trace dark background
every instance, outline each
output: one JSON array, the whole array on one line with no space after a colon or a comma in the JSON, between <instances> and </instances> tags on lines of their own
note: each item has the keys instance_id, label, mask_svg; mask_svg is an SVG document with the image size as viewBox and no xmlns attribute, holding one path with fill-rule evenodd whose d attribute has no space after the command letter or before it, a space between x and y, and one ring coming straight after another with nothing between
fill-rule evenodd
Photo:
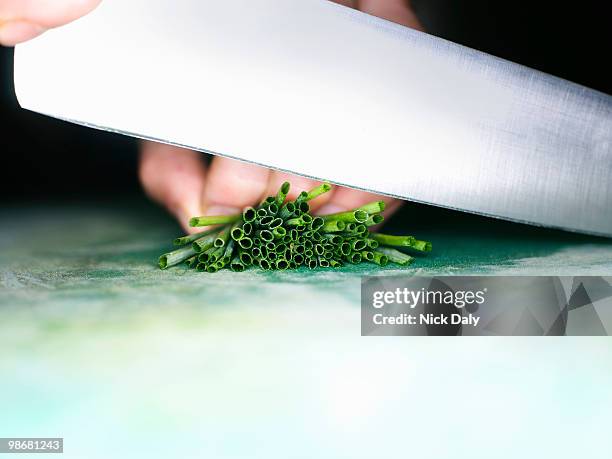
<instances>
[{"instance_id":1,"label":"dark background","mask_svg":"<svg viewBox=\"0 0 612 459\"><path fill-rule=\"evenodd\" d=\"M612 94L612 70L609 64L612 39L609 15L604 9L605 2L581 2L563 6L558 2L413 0L414 7L429 32L442 37L567 79ZM12 49L0 47L0 107L2 167L2 178L4 185L0 194L0 202L56 200L79 200L141 193L136 174L137 158L137 142L130 138L76 126L19 109L15 100L12 82Z\"/></svg>"}]
</instances>

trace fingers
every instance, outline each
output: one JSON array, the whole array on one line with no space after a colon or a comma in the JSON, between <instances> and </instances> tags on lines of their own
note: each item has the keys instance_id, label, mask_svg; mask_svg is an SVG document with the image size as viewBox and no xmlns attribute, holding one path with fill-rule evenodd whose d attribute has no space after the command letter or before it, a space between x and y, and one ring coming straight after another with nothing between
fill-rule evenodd
<instances>
[{"instance_id":1,"label":"fingers","mask_svg":"<svg viewBox=\"0 0 612 459\"><path fill-rule=\"evenodd\" d=\"M384 214L386 218L390 216L401 206L402 201L392 198L371 193L351 189L344 187L337 187L330 197L329 202L318 210L318 213L325 214L340 212L350 210L371 202L381 200L387 204Z\"/></svg>"},{"instance_id":2,"label":"fingers","mask_svg":"<svg viewBox=\"0 0 612 459\"><path fill-rule=\"evenodd\" d=\"M403 0L357 0L357 5L358 9L369 14L419 30L423 30L423 27L410 5L410 2Z\"/></svg>"},{"instance_id":3,"label":"fingers","mask_svg":"<svg viewBox=\"0 0 612 459\"><path fill-rule=\"evenodd\" d=\"M72 21L86 14L92 10L99 4L101 0L0 0L0 44L7 46L12 46L20 42L33 38L49 28L56 27Z\"/></svg>"},{"instance_id":4,"label":"fingers","mask_svg":"<svg viewBox=\"0 0 612 459\"><path fill-rule=\"evenodd\" d=\"M215 157L211 163L203 193L203 212L208 215L226 215L240 212L244 207L258 203L263 199L267 186L270 173L268 169L258 166L223 157Z\"/></svg>"},{"instance_id":5,"label":"fingers","mask_svg":"<svg viewBox=\"0 0 612 459\"><path fill-rule=\"evenodd\" d=\"M205 166L200 153L168 145L151 142L143 142L139 168L139 178L146 192L151 198L164 206L176 217L183 228L190 233L197 230L188 226L189 218L202 214L202 196L204 191L205 175Z\"/></svg>"}]
</instances>

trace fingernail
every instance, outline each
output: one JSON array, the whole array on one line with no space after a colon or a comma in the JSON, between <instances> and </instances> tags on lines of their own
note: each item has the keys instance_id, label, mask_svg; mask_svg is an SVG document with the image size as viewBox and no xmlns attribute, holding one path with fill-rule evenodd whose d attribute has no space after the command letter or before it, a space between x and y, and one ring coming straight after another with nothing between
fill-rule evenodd
<instances>
[{"instance_id":1,"label":"fingernail","mask_svg":"<svg viewBox=\"0 0 612 459\"><path fill-rule=\"evenodd\" d=\"M26 21L16 20L11 21L0 24L0 43L1 43L7 46L12 46L23 41L33 38L42 33L45 29L38 25Z\"/></svg>"},{"instance_id":2,"label":"fingernail","mask_svg":"<svg viewBox=\"0 0 612 459\"><path fill-rule=\"evenodd\" d=\"M240 209L235 207L227 206L214 205L207 208L204 215L209 215L213 216L218 215L231 215L240 213Z\"/></svg>"},{"instance_id":3,"label":"fingernail","mask_svg":"<svg viewBox=\"0 0 612 459\"><path fill-rule=\"evenodd\" d=\"M344 211L347 209L335 204L326 204L316 211L316 213L322 215L331 214Z\"/></svg>"}]
</instances>

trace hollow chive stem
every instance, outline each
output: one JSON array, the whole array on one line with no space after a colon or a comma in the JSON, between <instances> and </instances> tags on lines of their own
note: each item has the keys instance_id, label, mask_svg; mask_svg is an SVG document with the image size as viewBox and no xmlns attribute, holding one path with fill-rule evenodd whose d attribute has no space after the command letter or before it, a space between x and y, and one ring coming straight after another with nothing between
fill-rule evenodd
<instances>
[{"instance_id":1,"label":"hollow chive stem","mask_svg":"<svg viewBox=\"0 0 612 459\"><path fill-rule=\"evenodd\" d=\"M279 189L276 196L275 201L276 205L280 208L284 202L288 193L289 193L290 187L290 183L288 182L284 182Z\"/></svg>"},{"instance_id":2,"label":"hollow chive stem","mask_svg":"<svg viewBox=\"0 0 612 459\"><path fill-rule=\"evenodd\" d=\"M232 260L230 264L230 269L235 272L241 272L245 270L245 265L242 261L240 257L241 256L236 255Z\"/></svg>"},{"instance_id":3,"label":"hollow chive stem","mask_svg":"<svg viewBox=\"0 0 612 459\"><path fill-rule=\"evenodd\" d=\"M333 221L325 222L323 226L321 227L321 231L325 233L337 232L341 232L345 230L346 226L346 223L342 221L334 220Z\"/></svg>"},{"instance_id":4,"label":"hollow chive stem","mask_svg":"<svg viewBox=\"0 0 612 459\"><path fill-rule=\"evenodd\" d=\"M291 219L286 221L285 224L289 226L305 226L312 222L313 221L312 217L306 214L305 214L301 216L300 217Z\"/></svg>"},{"instance_id":5,"label":"hollow chive stem","mask_svg":"<svg viewBox=\"0 0 612 459\"><path fill-rule=\"evenodd\" d=\"M417 250L426 252L432 250L432 245L430 242L417 240L412 236L397 236L389 235L378 233L371 233L370 237L375 240L381 245L385 246L389 246L408 247Z\"/></svg>"},{"instance_id":6,"label":"hollow chive stem","mask_svg":"<svg viewBox=\"0 0 612 459\"><path fill-rule=\"evenodd\" d=\"M272 232L275 239L280 239L287 235L287 232L285 228L280 226L275 228L274 228Z\"/></svg>"},{"instance_id":7,"label":"hollow chive stem","mask_svg":"<svg viewBox=\"0 0 612 459\"><path fill-rule=\"evenodd\" d=\"M376 201L364 205L358 208L358 210L362 210L371 215L379 213L385 210L386 205L384 201Z\"/></svg>"},{"instance_id":8,"label":"hollow chive stem","mask_svg":"<svg viewBox=\"0 0 612 459\"><path fill-rule=\"evenodd\" d=\"M256 218L257 214L256 210L252 207L246 207L243 211L242 215L243 221L246 223L244 224L253 222Z\"/></svg>"},{"instance_id":9,"label":"hollow chive stem","mask_svg":"<svg viewBox=\"0 0 612 459\"><path fill-rule=\"evenodd\" d=\"M364 224L368 227L380 224L384 221L384 217L383 216L379 214L374 214L376 215L370 215L369 217Z\"/></svg>"},{"instance_id":10,"label":"hollow chive stem","mask_svg":"<svg viewBox=\"0 0 612 459\"><path fill-rule=\"evenodd\" d=\"M290 202L288 202L281 208L278 214L278 217L284 220L288 219L294 216L296 208L294 203Z\"/></svg>"},{"instance_id":11,"label":"hollow chive stem","mask_svg":"<svg viewBox=\"0 0 612 459\"><path fill-rule=\"evenodd\" d=\"M330 184L326 182L308 191L303 199L303 201L309 201L325 193L329 192L332 188L331 184Z\"/></svg>"},{"instance_id":12,"label":"hollow chive stem","mask_svg":"<svg viewBox=\"0 0 612 459\"><path fill-rule=\"evenodd\" d=\"M177 265L190 258L197 254L192 246L186 246L171 252L164 254L160 256L158 261L158 265L162 270Z\"/></svg>"},{"instance_id":13,"label":"hollow chive stem","mask_svg":"<svg viewBox=\"0 0 612 459\"><path fill-rule=\"evenodd\" d=\"M214 241L214 246L217 247L221 247L225 246L227 242L230 237L230 233L233 226L232 227L228 226L226 226L225 228L218 233L216 238Z\"/></svg>"},{"instance_id":14,"label":"hollow chive stem","mask_svg":"<svg viewBox=\"0 0 612 459\"><path fill-rule=\"evenodd\" d=\"M197 265L198 261L198 257L197 256L193 256L185 261L185 262L189 268L193 268Z\"/></svg>"},{"instance_id":15,"label":"hollow chive stem","mask_svg":"<svg viewBox=\"0 0 612 459\"><path fill-rule=\"evenodd\" d=\"M211 225L226 224L233 223L241 218L240 213L235 215L219 216L206 216L194 217L190 219L189 224L192 227L210 226Z\"/></svg>"},{"instance_id":16,"label":"hollow chive stem","mask_svg":"<svg viewBox=\"0 0 612 459\"><path fill-rule=\"evenodd\" d=\"M409 265L414 261L414 257L413 257L398 250L388 247L381 247L377 249L377 252L381 253L388 257L388 261L401 265Z\"/></svg>"},{"instance_id":17,"label":"hollow chive stem","mask_svg":"<svg viewBox=\"0 0 612 459\"><path fill-rule=\"evenodd\" d=\"M217 233L213 233L201 238L196 240L191 244L195 252L200 253L205 251L214 246L214 243L216 239Z\"/></svg>"},{"instance_id":18,"label":"hollow chive stem","mask_svg":"<svg viewBox=\"0 0 612 459\"><path fill-rule=\"evenodd\" d=\"M210 234L218 232L221 228L217 227L208 230L177 238L172 242L176 246L180 246L192 243L196 240Z\"/></svg>"},{"instance_id":19,"label":"hollow chive stem","mask_svg":"<svg viewBox=\"0 0 612 459\"><path fill-rule=\"evenodd\" d=\"M342 221L348 223L363 223L367 221L368 217L368 213L362 210L358 209L350 211L320 216L327 222L332 221Z\"/></svg>"},{"instance_id":20,"label":"hollow chive stem","mask_svg":"<svg viewBox=\"0 0 612 459\"><path fill-rule=\"evenodd\" d=\"M230 263L233 257L234 251L235 241L231 239L229 239L225 246L225 248L223 256L224 263Z\"/></svg>"},{"instance_id":21,"label":"hollow chive stem","mask_svg":"<svg viewBox=\"0 0 612 459\"><path fill-rule=\"evenodd\" d=\"M383 253L376 251L377 252L373 252L373 258L372 262L377 264L381 266L385 266L388 264L389 260L388 256Z\"/></svg>"}]
</instances>

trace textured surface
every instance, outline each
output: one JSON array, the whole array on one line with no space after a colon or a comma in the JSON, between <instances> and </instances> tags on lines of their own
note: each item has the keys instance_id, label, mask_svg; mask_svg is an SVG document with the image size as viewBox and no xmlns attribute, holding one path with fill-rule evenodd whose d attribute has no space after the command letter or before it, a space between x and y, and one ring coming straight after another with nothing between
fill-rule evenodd
<instances>
[{"instance_id":1,"label":"textured surface","mask_svg":"<svg viewBox=\"0 0 612 459\"><path fill-rule=\"evenodd\" d=\"M612 346L608 338L517 339L367 338L359 337L359 277L377 271L365 266L336 271L200 275L178 269L160 272L154 262L178 231L173 221L147 203L135 202L126 204L56 205L4 208L0 212L0 348L0 432L5 436L65 436L65 458L147 457L280 457L389 457L403 451L422 457L608 457L612 452L606 438L612 418ZM612 241L554 232L415 206L392 224L434 241L435 251L404 272L436 274L612 274ZM571 426L571 436L558 437Z\"/></svg>"}]
</instances>

